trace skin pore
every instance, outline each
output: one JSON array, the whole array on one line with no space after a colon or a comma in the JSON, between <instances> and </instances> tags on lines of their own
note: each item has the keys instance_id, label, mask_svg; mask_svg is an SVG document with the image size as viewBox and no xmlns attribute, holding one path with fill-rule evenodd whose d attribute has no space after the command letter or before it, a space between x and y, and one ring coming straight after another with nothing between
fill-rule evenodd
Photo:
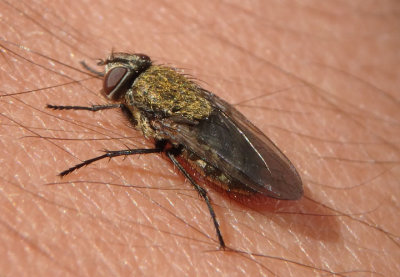
<instances>
[{"instance_id":1,"label":"skin pore","mask_svg":"<svg viewBox=\"0 0 400 277\"><path fill-rule=\"evenodd\" d=\"M394 276L399 270L398 198L399 194L399 81L399 5L395 0L375 1L259 1L246 2L202 1L112 1L86 1L72 6L50 1L0 2L1 20L0 115L0 197L0 276L134 276L141 275L182 276L186 275L307 276L324 275L353 276ZM269 200L264 205L246 205L238 203L207 187L229 251L220 251L206 205L191 186L166 158L155 154L101 161L60 179L58 173L84 160L101 155L103 149L149 148L153 145L132 129L117 109L92 113L85 111L53 111L44 108L46 104L65 105L87 105L108 103L99 92L103 81L92 77L78 63L83 60L95 68L96 59L104 59L112 50L145 53L158 63L179 67L205 87L235 106L281 148L297 168L303 180L305 194L302 200L293 202Z\"/></svg>"}]
</instances>

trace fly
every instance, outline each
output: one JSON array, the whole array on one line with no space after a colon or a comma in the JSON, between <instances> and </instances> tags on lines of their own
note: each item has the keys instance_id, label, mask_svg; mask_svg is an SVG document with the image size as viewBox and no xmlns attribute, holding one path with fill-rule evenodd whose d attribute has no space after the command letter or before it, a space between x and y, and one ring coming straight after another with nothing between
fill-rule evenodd
<instances>
[{"instance_id":1,"label":"fly","mask_svg":"<svg viewBox=\"0 0 400 277\"><path fill-rule=\"evenodd\" d=\"M47 108L59 110L67 109L96 111L115 108L121 109L134 128L141 132L145 137L154 141L154 148L146 149L129 149L114 151L107 151L102 155L82 162L60 173L59 176L64 176L82 167L102 159L138 154L165 153L169 159L190 182L205 201L212 219L221 248L225 248L225 243L207 191L199 185L190 172L199 172L207 180L229 192L245 195L259 194L279 199L294 200L301 198L303 191L301 178L290 161L264 134L233 107L212 93L202 88L195 82L170 67L153 64L150 58L143 54L113 53L105 60L101 60L97 65L105 67L104 72L99 72L82 63L87 70L104 78L102 93L113 104L86 106L69 106L47 105Z\"/></svg>"}]
</instances>

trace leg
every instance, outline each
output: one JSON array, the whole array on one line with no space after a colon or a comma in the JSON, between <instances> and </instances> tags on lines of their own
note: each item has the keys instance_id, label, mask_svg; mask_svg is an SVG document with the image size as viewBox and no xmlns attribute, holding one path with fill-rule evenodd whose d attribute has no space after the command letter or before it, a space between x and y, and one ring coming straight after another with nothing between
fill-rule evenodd
<instances>
[{"instance_id":1,"label":"leg","mask_svg":"<svg viewBox=\"0 0 400 277\"><path fill-rule=\"evenodd\" d=\"M169 150L165 152L169 158L174 164L184 175L191 183L193 185L200 195L205 201L209 210L209 212L213 221L221 248L225 249L225 243L219 228L219 224L216 218L216 215L211 205L210 200L206 191L202 187L198 185L185 169L182 166L175 157L173 151Z\"/></svg>"},{"instance_id":2,"label":"leg","mask_svg":"<svg viewBox=\"0 0 400 277\"><path fill-rule=\"evenodd\" d=\"M101 105L83 106L63 106L53 105L47 104L46 108L48 108L56 110L84 110L93 111L93 112L101 110L117 108L121 108L122 106L122 104L117 104Z\"/></svg>"},{"instance_id":3,"label":"leg","mask_svg":"<svg viewBox=\"0 0 400 277\"><path fill-rule=\"evenodd\" d=\"M163 147L158 147L156 144L156 148L152 149L131 149L115 151L105 151L106 153L100 156L87 160L84 161L60 173L59 176L63 177L64 176L80 168L90 164L96 161L106 158L110 158L121 156L125 156L138 154L142 154L159 153L164 151Z\"/></svg>"}]
</instances>

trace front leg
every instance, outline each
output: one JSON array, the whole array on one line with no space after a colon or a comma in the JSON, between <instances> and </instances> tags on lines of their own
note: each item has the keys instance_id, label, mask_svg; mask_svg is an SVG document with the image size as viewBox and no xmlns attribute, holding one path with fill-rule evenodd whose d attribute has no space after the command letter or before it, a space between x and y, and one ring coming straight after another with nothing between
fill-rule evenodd
<instances>
[{"instance_id":1,"label":"front leg","mask_svg":"<svg viewBox=\"0 0 400 277\"><path fill-rule=\"evenodd\" d=\"M111 109L116 108L122 108L123 106L123 104L114 104L102 105L82 106L69 106L53 105L47 104L46 107L47 108L55 110L86 110L95 112L101 110Z\"/></svg>"}]
</instances>

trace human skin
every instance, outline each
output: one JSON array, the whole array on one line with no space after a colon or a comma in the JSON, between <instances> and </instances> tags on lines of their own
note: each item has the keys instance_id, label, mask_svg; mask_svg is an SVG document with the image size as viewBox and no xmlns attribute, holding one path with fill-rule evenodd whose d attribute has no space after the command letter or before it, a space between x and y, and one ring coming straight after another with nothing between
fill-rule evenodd
<instances>
[{"instance_id":1,"label":"human skin","mask_svg":"<svg viewBox=\"0 0 400 277\"><path fill-rule=\"evenodd\" d=\"M247 3L188 1L165 3L158 1L113 1L112 8L108 2L92 1L71 5L54 1L0 2L1 20L0 115L0 257L0 276L147 276L220 275L311 276L320 275L369 276L395 276L399 270L398 204L399 192L399 84L399 4L395 1L364 2L307 1L293 3L260 0ZM93 79L79 83L64 84L89 77L78 64L82 60L95 67L96 58L104 58L111 50L146 53L157 62L183 68L206 88L234 105L277 144L293 162L303 179L305 194L300 201L265 200L265 205L251 205L239 203L207 187L228 248L220 250L206 205L191 186L166 158L159 155L121 158L98 162L60 179L58 173L84 160L100 155L103 149L117 150L129 147L153 147L133 129L117 110L93 113L82 111L54 111L45 109L45 104L66 105L87 105L108 103L98 92L102 81ZM40 57L10 43L16 43L44 55ZM68 69L57 61L72 66Z\"/></svg>"}]
</instances>

